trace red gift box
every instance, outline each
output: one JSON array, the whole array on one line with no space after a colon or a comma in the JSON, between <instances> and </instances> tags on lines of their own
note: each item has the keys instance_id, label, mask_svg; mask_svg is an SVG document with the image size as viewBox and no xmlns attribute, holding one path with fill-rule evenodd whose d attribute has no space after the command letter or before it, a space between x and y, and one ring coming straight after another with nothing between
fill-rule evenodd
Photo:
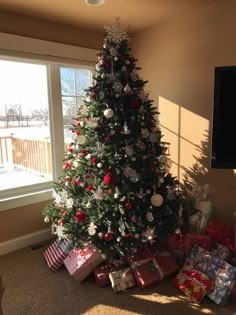
<instances>
[{"instance_id":1,"label":"red gift box","mask_svg":"<svg viewBox=\"0 0 236 315\"><path fill-rule=\"evenodd\" d=\"M44 256L50 269L54 270L52 271L57 271L63 264L64 259L67 257L70 251L69 245L69 241L67 240L60 241L59 239L58 239L54 241L44 253Z\"/></svg>"},{"instance_id":2,"label":"red gift box","mask_svg":"<svg viewBox=\"0 0 236 315\"><path fill-rule=\"evenodd\" d=\"M88 243L84 245L84 249L75 249L71 251L67 258L64 260L64 264L70 274L74 278L78 281L81 282L100 264L103 260L102 256L101 254L93 244L89 243Z\"/></svg>"},{"instance_id":3,"label":"red gift box","mask_svg":"<svg viewBox=\"0 0 236 315\"><path fill-rule=\"evenodd\" d=\"M177 271L179 268L175 260L169 251L164 249L160 249L155 243L154 245L148 246L143 249L138 250L136 253L127 255L127 260L129 264L140 287L144 288L154 283L159 281L165 277Z\"/></svg>"},{"instance_id":4,"label":"red gift box","mask_svg":"<svg viewBox=\"0 0 236 315\"><path fill-rule=\"evenodd\" d=\"M194 267L194 266L190 264L185 264L173 281L176 286L195 302L200 303L204 296L211 291L212 285L212 279L207 276L207 275L195 268Z\"/></svg>"},{"instance_id":5,"label":"red gift box","mask_svg":"<svg viewBox=\"0 0 236 315\"><path fill-rule=\"evenodd\" d=\"M124 264L121 262L110 262L112 263L103 264L99 266L94 269L94 274L96 282L100 287L105 287L110 285L109 273L111 272L118 271L124 268Z\"/></svg>"}]
</instances>

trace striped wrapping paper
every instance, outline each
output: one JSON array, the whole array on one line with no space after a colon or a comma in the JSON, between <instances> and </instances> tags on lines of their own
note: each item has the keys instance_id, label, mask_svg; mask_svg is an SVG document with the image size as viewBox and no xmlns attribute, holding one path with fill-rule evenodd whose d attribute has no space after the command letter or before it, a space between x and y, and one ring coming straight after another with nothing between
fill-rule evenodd
<instances>
[{"instance_id":1,"label":"striped wrapping paper","mask_svg":"<svg viewBox=\"0 0 236 315\"><path fill-rule=\"evenodd\" d=\"M70 251L68 244L69 244L69 241L67 240L60 241L59 238L52 243L48 249L44 252L44 256L46 260L49 267L50 268L54 271L57 271L63 264L64 259L67 257Z\"/></svg>"},{"instance_id":2,"label":"striped wrapping paper","mask_svg":"<svg viewBox=\"0 0 236 315\"><path fill-rule=\"evenodd\" d=\"M81 282L100 264L103 260L103 259L101 254L93 244L89 243L88 243L83 246L85 246L83 250L79 249L75 249L71 251L67 258L64 260L64 264L66 267L71 276L77 280L77 281Z\"/></svg>"}]
</instances>

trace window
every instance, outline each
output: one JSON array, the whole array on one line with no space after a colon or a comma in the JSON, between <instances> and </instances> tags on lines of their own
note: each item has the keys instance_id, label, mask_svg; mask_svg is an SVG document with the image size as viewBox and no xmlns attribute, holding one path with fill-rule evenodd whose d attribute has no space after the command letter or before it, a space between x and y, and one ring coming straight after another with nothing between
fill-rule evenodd
<instances>
[{"instance_id":1,"label":"window","mask_svg":"<svg viewBox=\"0 0 236 315\"><path fill-rule=\"evenodd\" d=\"M91 84L92 77L92 73L90 69L82 68L76 68L60 67L61 88L61 92L63 113L64 135L64 140L65 144L69 144L72 140L71 133L69 129L72 123L76 122L72 119L76 117L76 116L80 106L81 106L85 97L85 91Z\"/></svg>"},{"instance_id":2,"label":"window","mask_svg":"<svg viewBox=\"0 0 236 315\"><path fill-rule=\"evenodd\" d=\"M61 172L66 144L71 142L71 135L69 129L85 96L85 89L92 85L93 67L97 51L78 48L79 55L90 55L87 62L74 59L74 48L66 45L50 43L50 57L47 57L47 48L45 54L37 55L2 50L1 45L8 36L0 33L0 153L0 210L13 208L45 200L51 199L51 193L53 185L53 181L57 179ZM73 59L66 58L71 47ZM37 40L28 39L34 48ZM12 36L14 44L19 40L18 36ZM58 45L64 49L54 49L54 45ZM57 56L58 51L62 52L62 59Z\"/></svg>"}]
</instances>

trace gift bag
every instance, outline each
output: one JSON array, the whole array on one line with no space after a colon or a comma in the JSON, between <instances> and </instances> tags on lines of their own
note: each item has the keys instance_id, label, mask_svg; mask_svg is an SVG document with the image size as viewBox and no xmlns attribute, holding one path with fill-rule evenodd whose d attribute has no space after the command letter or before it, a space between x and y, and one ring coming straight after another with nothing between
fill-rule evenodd
<instances>
[{"instance_id":1,"label":"gift bag","mask_svg":"<svg viewBox=\"0 0 236 315\"><path fill-rule=\"evenodd\" d=\"M130 268L126 268L118 271L114 271L110 273L109 274L109 278L111 282L112 287L115 293L116 292L117 292L125 290L136 285L136 281L135 280L132 272Z\"/></svg>"},{"instance_id":2,"label":"gift bag","mask_svg":"<svg viewBox=\"0 0 236 315\"><path fill-rule=\"evenodd\" d=\"M209 293L212 287L212 279L202 272L194 267L193 265L187 264L182 268L174 279L174 283L185 295L189 297L195 302L200 303L206 294Z\"/></svg>"},{"instance_id":3,"label":"gift bag","mask_svg":"<svg viewBox=\"0 0 236 315\"><path fill-rule=\"evenodd\" d=\"M64 264L71 276L79 282L81 282L100 264L103 260L102 256L101 254L93 244L89 243L85 244L84 245L84 249L75 249L71 251L67 258L64 260Z\"/></svg>"},{"instance_id":4,"label":"gift bag","mask_svg":"<svg viewBox=\"0 0 236 315\"><path fill-rule=\"evenodd\" d=\"M64 259L69 255L69 253L71 250L72 249L71 244L68 240L60 240L58 239L54 241L44 253L44 256L50 269L54 270L52 271L57 271L63 264Z\"/></svg>"}]
</instances>

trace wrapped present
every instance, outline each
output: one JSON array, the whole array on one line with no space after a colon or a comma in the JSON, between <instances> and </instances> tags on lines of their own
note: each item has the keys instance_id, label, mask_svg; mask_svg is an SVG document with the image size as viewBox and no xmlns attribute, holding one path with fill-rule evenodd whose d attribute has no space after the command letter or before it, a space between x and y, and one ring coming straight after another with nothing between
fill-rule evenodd
<instances>
[{"instance_id":1,"label":"wrapped present","mask_svg":"<svg viewBox=\"0 0 236 315\"><path fill-rule=\"evenodd\" d=\"M234 244L235 240L235 232L234 228L229 227L228 225L217 221L210 221L208 222L207 231L208 235L210 235L216 244L217 243L221 244L227 247L231 250L235 248Z\"/></svg>"},{"instance_id":2,"label":"wrapped present","mask_svg":"<svg viewBox=\"0 0 236 315\"><path fill-rule=\"evenodd\" d=\"M201 301L207 293L209 293L212 287L212 279L202 272L194 267L194 266L190 264L185 264L174 279L173 281L176 286L195 302L200 303Z\"/></svg>"},{"instance_id":3,"label":"wrapped present","mask_svg":"<svg viewBox=\"0 0 236 315\"><path fill-rule=\"evenodd\" d=\"M115 292L117 292L125 290L136 285L136 281L135 280L132 272L130 268L126 268L118 271L114 271L110 273L109 274L109 278L111 282L112 287Z\"/></svg>"},{"instance_id":4,"label":"wrapped present","mask_svg":"<svg viewBox=\"0 0 236 315\"><path fill-rule=\"evenodd\" d=\"M58 239L54 241L44 253L44 256L50 269L51 269L54 271L58 270L63 264L64 259L68 256L72 248L71 247L71 243L67 240L60 240Z\"/></svg>"},{"instance_id":5,"label":"wrapped present","mask_svg":"<svg viewBox=\"0 0 236 315\"><path fill-rule=\"evenodd\" d=\"M81 282L103 261L102 255L101 254L94 245L90 243L86 243L85 245L84 243L84 249L77 249L77 248L70 252L70 253L64 261L64 264L71 276L78 281Z\"/></svg>"},{"instance_id":6,"label":"wrapped present","mask_svg":"<svg viewBox=\"0 0 236 315\"><path fill-rule=\"evenodd\" d=\"M212 248L212 240L210 236L209 235L205 235L193 234L188 233L184 235L179 235L173 234L168 237L167 242L167 246L168 248L176 259L178 264L181 266L184 264L186 258L191 251L194 245L198 245L207 250L211 250Z\"/></svg>"},{"instance_id":7,"label":"wrapped present","mask_svg":"<svg viewBox=\"0 0 236 315\"><path fill-rule=\"evenodd\" d=\"M124 263L120 261L114 261L112 262L100 265L94 269L94 274L96 282L100 287L105 287L110 285L111 283L109 277L109 273L123 269L124 269Z\"/></svg>"},{"instance_id":8,"label":"wrapped present","mask_svg":"<svg viewBox=\"0 0 236 315\"><path fill-rule=\"evenodd\" d=\"M226 262L216 257L213 257L209 252L198 246L194 246L186 262L194 265L198 269L207 274L209 277L213 279L213 283L212 292L207 296L211 299L217 304L225 305L228 300L233 288L235 284L236 276L236 268L232 266Z\"/></svg>"},{"instance_id":9,"label":"wrapped present","mask_svg":"<svg viewBox=\"0 0 236 315\"><path fill-rule=\"evenodd\" d=\"M156 244L149 245L142 249L137 250L137 252L132 254L127 255L127 260L133 272L139 286L143 288L148 286L154 283L159 281L165 277L176 272L179 268L174 258L168 250L161 248Z\"/></svg>"}]
</instances>

